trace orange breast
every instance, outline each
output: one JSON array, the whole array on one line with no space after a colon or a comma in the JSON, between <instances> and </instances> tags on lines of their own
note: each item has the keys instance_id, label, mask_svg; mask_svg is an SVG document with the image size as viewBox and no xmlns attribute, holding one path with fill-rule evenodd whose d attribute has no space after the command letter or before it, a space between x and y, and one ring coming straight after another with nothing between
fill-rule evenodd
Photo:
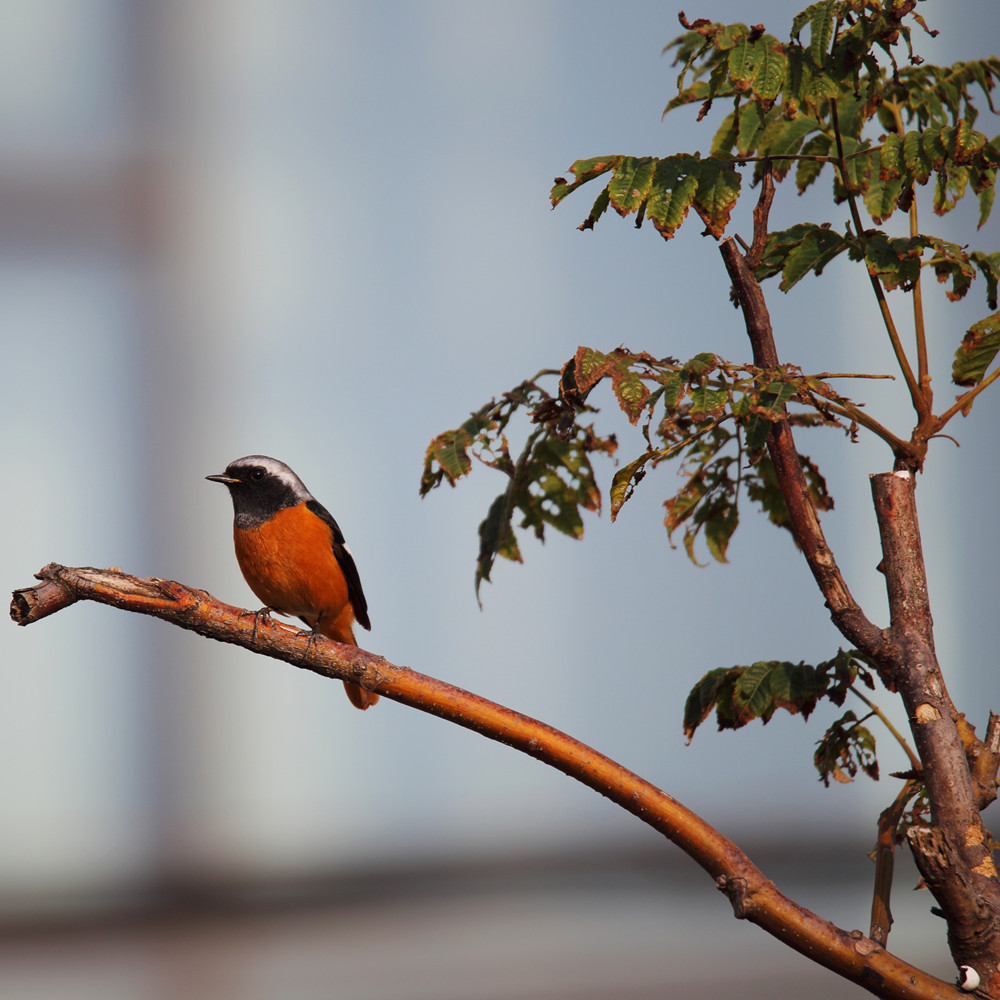
<instances>
[{"instance_id":1,"label":"orange breast","mask_svg":"<svg viewBox=\"0 0 1000 1000\"><path fill-rule=\"evenodd\" d=\"M235 529L234 536L237 559L248 585L265 606L279 613L298 617L340 642L354 642L351 627L355 615L349 601L347 584L334 553L330 528L303 504L281 510L263 525L249 530Z\"/></svg>"}]
</instances>

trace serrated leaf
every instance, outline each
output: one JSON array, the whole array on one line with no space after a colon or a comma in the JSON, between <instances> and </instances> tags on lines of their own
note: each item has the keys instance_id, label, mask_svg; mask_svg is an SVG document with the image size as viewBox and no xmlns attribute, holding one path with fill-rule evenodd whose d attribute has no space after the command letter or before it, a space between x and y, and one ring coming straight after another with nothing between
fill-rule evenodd
<instances>
[{"instance_id":1,"label":"serrated leaf","mask_svg":"<svg viewBox=\"0 0 1000 1000\"><path fill-rule=\"evenodd\" d=\"M739 669L716 668L706 673L690 692L686 700L683 721L683 731L689 743L695 732L716 707L721 695L727 687L731 688Z\"/></svg>"},{"instance_id":2,"label":"serrated leaf","mask_svg":"<svg viewBox=\"0 0 1000 1000\"><path fill-rule=\"evenodd\" d=\"M613 390L621 408L633 425L637 423L642 414L651 391L637 373L633 371L627 360L617 364L611 373Z\"/></svg>"},{"instance_id":3,"label":"serrated leaf","mask_svg":"<svg viewBox=\"0 0 1000 1000\"><path fill-rule=\"evenodd\" d=\"M898 134L894 133L887 136L880 149L879 156L879 171L882 180L897 179L902 176L903 168L903 140Z\"/></svg>"},{"instance_id":4,"label":"serrated leaf","mask_svg":"<svg viewBox=\"0 0 1000 1000\"><path fill-rule=\"evenodd\" d=\"M569 172L575 175L575 180L570 183L560 178L556 182L550 192L550 201L553 207L557 205L570 193L582 185L614 168L621 160L622 156L611 156L609 157L600 157L578 160L569 168Z\"/></svg>"},{"instance_id":5,"label":"serrated leaf","mask_svg":"<svg viewBox=\"0 0 1000 1000\"><path fill-rule=\"evenodd\" d=\"M611 204L622 217L638 210L648 195L657 161L651 157L624 157L615 169L607 188Z\"/></svg>"},{"instance_id":6,"label":"serrated leaf","mask_svg":"<svg viewBox=\"0 0 1000 1000\"><path fill-rule=\"evenodd\" d=\"M994 310L998 309L998 283L1000 283L1000 252L995 252L991 254L987 254L980 251L973 251L969 256L970 261L977 267L987 283L987 303L989 308Z\"/></svg>"},{"instance_id":7,"label":"serrated leaf","mask_svg":"<svg viewBox=\"0 0 1000 1000\"><path fill-rule=\"evenodd\" d=\"M828 678L811 665L781 661L761 661L750 665L716 669L705 675L688 695L684 715L684 731L689 743L699 725L715 710L719 730L737 729L758 718L766 725L778 708L808 718L827 688Z\"/></svg>"},{"instance_id":8,"label":"serrated leaf","mask_svg":"<svg viewBox=\"0 0 1000 1000\"><path fill-rule=\"evenodd\" d=\"M458 428L441 433L431 441L426 451L424 468L419 494L423 496L446 480L452 487L472 469L469 451L475 441L485 432L493 430L497 425L493 421L476 414Z\"/></svg>"},{"instance_id":9,"label":"serrated leaf","mask_svg":"<svg viewBox=\"0 0 1000 1000\"><path fill-rule=\"evenodd\" d=\"M680 372L671 372L661 377L661 383L663 390L663 401L665 406L668 410L672 410L676 407L682 391L684 387L684 381Z\"/></svg>"},{"instance_id":10,"label":"serrated leaf","mask_svg":"<svg viewBox=\"0 0 1000 1000\"><path fill-rule=\"evenodd\" d=\"M693 205L710 233L717 238L722 236L728 223L732 210L739 198L741 179L740 175L729 162L721 159L710 158L703 160L697 160L692 172L697 178L697 185L694 196Z\"/></svg>"},{"instance_id":11,"label":"serrated leaf","mask_svg":"<svg viewBox=\"0 0 1000 1000\"><path fill-rule=\"evenodd\" d=\"M810 42L809 51L813 61L818 66L822 66L828 53L833 34L837 0L829 0L829 2L821 5L810 21Z\"/></svg>"},{"instance_id":12,"label":"serrated leaf","mask_svg":"<svg viewBox=\"0 0 1000 1000\"><path fill-rule=\"evenodd\" d=\"M773 36L765 34L755 44L754 58L756 65L753 81L753 94L758 100L770 105L780 94L786 78L788 67L788 59L783 45Z\"/></svg>"},{"instance_id":13,"label":"serrated leaf","mask_svg":"<svg viewBox=\"0 0 1000 1000\"><path fill-rule=\"evenodd\" d=\"M932 166L923 147L920 133L915 131L908 131L903 138L903 161L907 169L918 183L926 183L932 173Z\"/></svg>"},{"instance_id":14,"label":"serrated leaf","mask_svg":"<svg viewBox=\"0 0 1000 1000\"><path fill-rule=\"evenodd\" d=\"M881 167L881 152L876 150L873 155L872 172L873 176L869 178L864 193L864 201L866 208L876 225L881 225L884 220L890 217L896 208L902 188L902 180L887 177L885 172Z\"/></svg>"},{"instance_id":15,"label":"serrated leaf","mask_svg":"<svg viewBox=\"0 0 1000 1000\"><path fill-rule=\"evenodd\" d=\"M785 249L781 263L782 279L779 286L783 292L787 292L810 271L820 275L828 263L850 246L845 238L832 230L810 224L803 224L799 227L792 227L801 230L801 236ZM764 265L770 256L766 248ZM777 238L782 234L771 234ZM782 250L779 244L775 250ZM770 236L768 246L772 245Z\"/></svg>"},{"instance_id":16,"label":"serrated leaf","mask_svg":"<svg viewBox=\"0 0 1000 1000\"><path fill-rule=\"evenodd\" d=\"M995 192L996 170L992 168L988 168L984 173L985 181L983 188L979 193L979 219L977 228L981 228L989 219L993 205Z\"/></svg>"},{"instance_id":17,"label":"serrated leaf","mask_svg":"<svg viewBox=\"0 0 1000 1000\"><path fill-rule=\"evenodd\" d=\"M955 355L953 364L952 381L959 386L974 386L981 382L1000 349L1000 311L977 322L969 329Z\"/></svg>"},{"instance_id":18,"label":"serrated leaf","mask_svg":"<svg viewBox=\"0 0 1000 1000\"><path fill-rule=\"evenodd\" d=\"M649 197L646 206L646 215L663 237L669 240L682 223L693 202L698 185L697 179L689 174L682 176L682 165L688 158L670 157L658 161L654 174Z\"/></svg>"},{"instance_id":19,"label":"serrated leaf","mask_svg":"<svg viewBox=\"0 0 1000 1000\"><path fill-rule=\"evenodd\" d=\"M853 780L860 771L875 780L879 779L879 770L876 755L876 741L869 729L861 724L853 711L847 711L827 729L814 754L814 764L824 785L828 786L831 778L841 783L847 783Z\"/></svg>"},{"instance_id":20,"label":"serrated leaf","mask_svg":"<svg viewBox=\"0 0 1000 1000\"><path fill-rule=\"evenodd\" d=\"M727 563L727 555L728 545L739 523L739 516L737 504L726 503L705 521L704 530L705 543L711 555L719 562Z\"/></svg>"},{"instance_id":21,"label":"serrated leaf","mask_svg":"<svg viewBox=\"0 0 1000 1000\"><path fill-rule=\"evenodd\" d=\"M869 237L865 257L866 265L870 274L879 278L887 290L892 290L898 287L908 290L913 287L920 274L920 257L924 248L923 240L919 237L895 238L890 239L884 233L878 232Z\"/></svg>"},{"instance_id":22,"label":"serrated leaf","mask_svg":"<svg viewBox=\"0 0 1000 1000\"><path fill-rule=\"evenodd\" d=\"M763 133L768 123L769 117L759 102L751 100L743 103L740 108L737 120L738 126L738 132L735 138L737 152L743 155L751 155L755 149L758 139Z\"/></svg>"},{"instance_id":23,"label":"serrated leaf","mask_svg":"<svg viewBox=\"0 0 1000 1000\"><path fill-rule=\"evenodd\" d=\"M577 350L573 363L575 384L579 391L585 394L613 368L614 360L606 354L581 345Z\"/></svg>"},{"instance_id":24,"label":"serrated leaf","mask_svg":"<svg viewBox=\"0 0 1000 1000\"><path fill-rule=\"evenodd\" d=\"M797 153L808 135L820 128L816 119L807 115L801 114L790 120L780 117L772 121L767 128L757 147L757 154L763 156L790 157ZM788 159L774 161L773 169L778 180L782 179L792 167L793 161Z\"/></svg>"},{"instance_id":25,"label":"serrated leaf","mask_svg":"<svg viewBox=\"0 0 1000 1000\"><path fill-rule=\"evenodd\" d=\"M703 386L696 386L690 390L691 408L692 414L704 414L711 415L721 413L727 403L728 397L725 390L718 390Z\"/></svg>"},{"instance_id":26,"label":"serrated leaf","mask_svg":"<svg viewBox=\"0 0 1000 1000\"><path fill-rule=\"evenodd\" d=\"M616 520L619 511L624 504L631 496L636 486L645 475L645 465L656 457L656 453L650 451L617 470L613 478L610 490L610 516L612 521Z\"/></svg>"},{"instance_id":27,"label":"serrated leaf","mask_svg":"<svg viewBox=\"0 0 1000 1000\"><path fill-rule=\"evenodd\" d=\"M933 125L925 128L921 134L921 145L924 155L932 170L938 169L944 162L948 155L948 151L942 139L942 130L940 126Z\"/></svg>"}]
</instances>

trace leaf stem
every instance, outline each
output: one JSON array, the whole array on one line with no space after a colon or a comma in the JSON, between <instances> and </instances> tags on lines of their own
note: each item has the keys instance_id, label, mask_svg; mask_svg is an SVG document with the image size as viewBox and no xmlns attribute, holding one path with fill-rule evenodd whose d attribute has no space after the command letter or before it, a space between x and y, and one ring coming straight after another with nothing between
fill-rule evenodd
<instances>
[{"instance_id":1,"label":"leaf stem","mask_svg":"<svg viewBox=\"0 0 1000 1000\"><path fill-rule=\"evenodd\" d=\"M849 418L873 433L887 443L893 451L894 455L909 455L912 449L909 443L896 436L879 422L858 408L848 402L842 405L834 403L825 402L824 407L841 416Z\"/></svg>"},{"instance_id":2,"label":"leaf stem","mask_svg":"<svg viewBox=\"0 0 1000 1000\"><path fill-rule=\"evenodd\" d=\"M926 418L930 410L919 383L913 372L903 347L888 305L884 289L878 277L869 271L869 277L883 320L891 344L902 374L909 390L912 402L919 419ZM840 174L842 184L846 193L857 238L862 249L867 256L867 241L856 198L848 181L845 166L847 158L844 153L836 99L830 98L831 115L838 155L837 168Z\"/></svg>"},{"instance_id":3,"label":"leaf stem","mask_svg":"<svg viewBox=\"0 0 1000 1000\"><path fill-rule=\"evenodd\" d=\"M998 368L977 385L957 398L955 403L940 415L934 419L933 428L933 433L937 434L950 419L970 405L974 399L1000 376L1000 368Z\"/></svg>"},{"instance_id":4,"label":"leaf stem","mask_svg":"<svg viewBox=\"0 0 1000 1000\"><path fill-rule=\"evenodd\" d=\"M922 297L921 273L919 272L913 288L913 308L918 370L917 374L923 397L930 413L933 400L933 393L930 385L931 379L929 367L925 327L925 321ZM886 101L885 105L892 114L897 134L901 139L906 134L899 103ZM917 200L912 198L909 210L910 237L915 239L919 234Z\"/></svg>"},{"instance_id":5,"label":"leaf stem","mask_svg":"<svg viewBox=\"0 0 1000 1000\"><path fill-rule=\"evenodd\" d=\"M876 704L852 686L850 690L869 707L872 713L877 716L900 745L909 759L913 770L920 772L924 766L905 738Z\"/></svg>"}]
</instances>

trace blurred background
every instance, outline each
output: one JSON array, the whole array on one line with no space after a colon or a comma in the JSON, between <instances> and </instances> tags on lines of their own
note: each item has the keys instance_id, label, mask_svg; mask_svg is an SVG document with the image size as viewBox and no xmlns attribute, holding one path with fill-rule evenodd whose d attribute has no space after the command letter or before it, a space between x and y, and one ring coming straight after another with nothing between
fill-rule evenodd
<instances>
[{"instance_id":1,"label":"blurred background","mask_svg":"<svg viewBox=\"0 0 1000 1000\"><path fill-rule=\"evenodd\" d=\"M680 718L685 694L707 669L763 659L826 659L841 643L790 540L746 511L726 566L695 567L665 540L662 505L674 473L650 475L617 520L589 517L584 542L523 540L524 566L498 565L479 610L472 590L478 524L502 482L487 468L421 502L416 491L426 444L487 400L587 345L686 356L708 348L736 361L750 354L717 249L695 220L671 243L609 216L591 233L577 232L594 194L549 211L548 187L579 156L707 149L715 126L682 111L660 120L677 72L659 50L679 32L675 7L643 0L428 0L424 2L286 0L0 0L0 396L5 436L0 565L7 590L26 586L45 562L116 567L200 586L227 602L257 607L234 562L228 495L203 479L245 453L284 459L340 521L360 567L374 625L364 647L547 721L600 749L659 785L741 843L785 892L846 928L867 929L876 817L897 792L892 778L824 789L811 766L812 749L836 709L719 735L711 722L685 747ZM858 992L734 918L726 901L686 856L595 794L509 749L387 701L363 715L349 707L340 685L146 619L82 603L29 629L0 630L0 991L4 998L131 998L650 997L686 987L704 996L768 996L807 982L810 996L851 997ZM955 700L981 730L996 701L997 392L934 446L919 492L940 653ZM768 286L781 357L808 370L894 370L866 281L840 260L786 296ZM890 467L886 449L824 430L798 444L823 466L838 505L824 523L856 595L876 622L886 621L867 475ZM953 975L940 923L903 857L890 948L948 979ZM942 34L915 44L938 64L996 52L998 25L974 0L931 0L920 11ZM959 306L927 288L939 400L949 399L950 357L967 327L987 311L978 286ZM687 15L758 22L782 38L805 0L772 0L757 12L737 0L718 0ZM899 384L863 383L845 391L906 433L906 395ZM771 223L843 221L825 186L810 208L780 189ZM923 226L989 251L997 248L997 221L976 235L972 205ZM636 438L609 398L599 420L637 454ZM879 731L883 775L906 765L902 753ZM732 228L749 236L752 195ZM615 466L598 468L605 491Z\"/></svg>"}]
</instances>

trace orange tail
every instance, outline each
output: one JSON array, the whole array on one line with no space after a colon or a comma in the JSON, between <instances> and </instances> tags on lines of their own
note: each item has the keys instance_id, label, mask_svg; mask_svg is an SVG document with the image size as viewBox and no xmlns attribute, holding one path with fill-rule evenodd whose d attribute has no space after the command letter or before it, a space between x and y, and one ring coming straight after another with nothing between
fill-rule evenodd
<instances>
[{"instance_id":1,"label":"orange tail","mask_svg":"<svg viewBox=\"0 0 1000 1000\"><path fill-rule=\"evenodd\" d=\"M377 703L380 697L377 693L371 692L350 681L345 680L343 683L347 695L352 704L357 708L361 710L365 710Z\"/></svg>"},{"instance_id":2,"label":"orange tail","mask_svg":"<svg viewBox=\"0 0 1000 1000\"><path fill-rule=\"evenodd\" d=\"M342 643L356 646L352 625L354 619L353 610L348 602L343 612L332 622L321 621L319 631L328 637ZM361 710L365 710L379 702L379 694L369 691L350 681L343 681L346 693L352 705Z\"/></svg>"}]
</instances>

